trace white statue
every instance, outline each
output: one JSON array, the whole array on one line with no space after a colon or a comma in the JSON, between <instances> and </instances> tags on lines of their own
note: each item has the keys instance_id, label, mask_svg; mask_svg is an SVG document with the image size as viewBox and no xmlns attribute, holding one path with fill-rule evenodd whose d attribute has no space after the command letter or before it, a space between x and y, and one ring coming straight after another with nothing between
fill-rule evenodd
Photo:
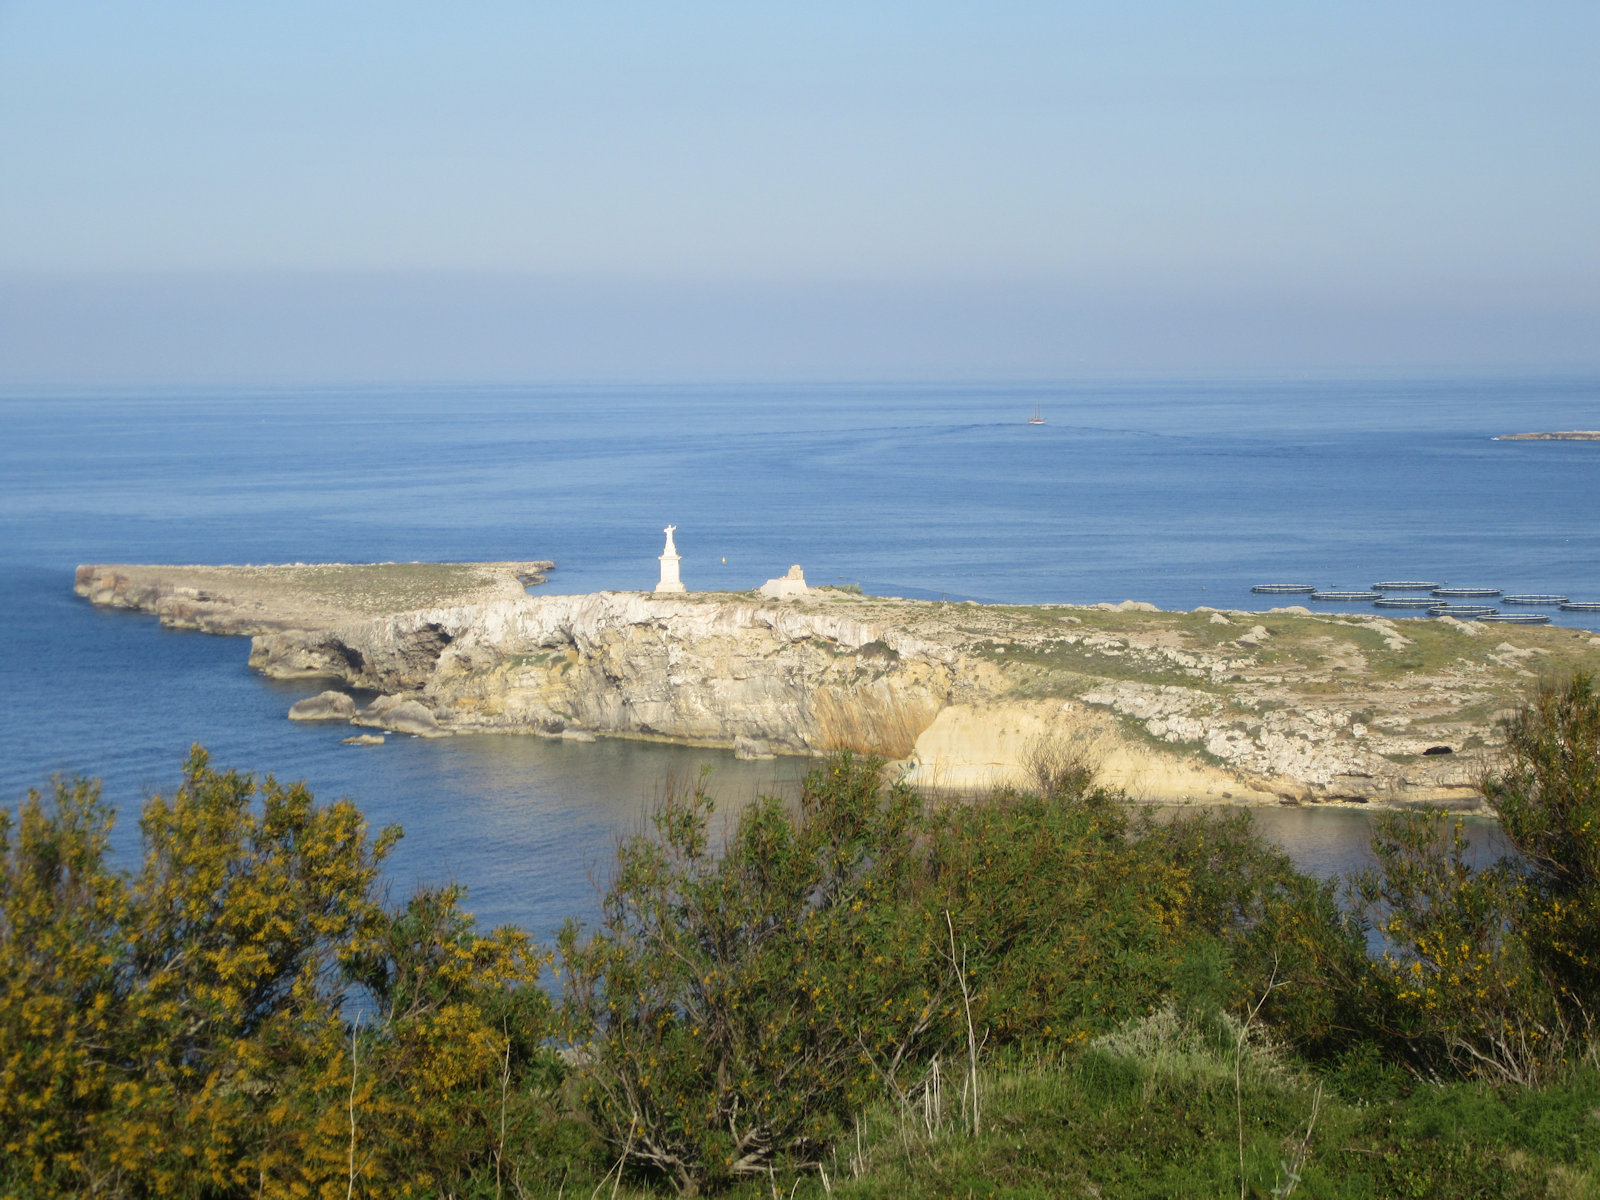
<instances>
[{"instance_id":1,"label":"white statue","mask_svg":"<svg viewBox=\"0 0 1600 1200\"><path fill-rule=\"evenodd\" d=\"M654 590L657 593L681 593L687 590L680 578L679 567L681 557L676 550L673 537L676 525L668 525L664 530L666 541L664 552L659 558L661 566L660 579Z\"/></svg>"}]
</instances>

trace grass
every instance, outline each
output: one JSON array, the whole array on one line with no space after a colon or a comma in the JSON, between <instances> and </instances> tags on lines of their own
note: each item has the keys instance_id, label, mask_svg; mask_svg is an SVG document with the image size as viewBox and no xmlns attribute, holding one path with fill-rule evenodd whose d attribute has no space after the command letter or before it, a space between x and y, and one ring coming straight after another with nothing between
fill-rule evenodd
<instances>
[{"instance_id":1,"label":"grass","mask_svg":"<svg viewBox=\"0 0 1600 1200\"><path fill-rule=\"evenodd\" d=\"M985 640L972 648L977 657L1002 666L1015 677L1017 690L1026 697L1074 697L1106 680L1122 680L1184 687L1202 691L1218 690L1203 673L1194 673L1159 653L1140 647L1095 645L1062 637L1043 642Z\"/></svg>"},{"instance_id":2,"label":"grass","mask_svg":"<svg viewBox=\"0 0 1600 1200\"><path fill-rule=\"evenodd\" d=\"M476 563L383 563L379 564L326 564L233 568L239 575L260 585L292 587L297 601L336 606L364 615L378 615L468 602L504 579L503 573Z\"/></svg>"},{"instance_id":3,"label":"grass","mask_svg":"<svg viewBox=\"0 0 1600 1200\"><path fill-rule=\"evenodd\" d=\"M1493 728L1495 718L1509 705L1492 701L1483 702L1469 704L1442 714L1419 715L1412 719L1413 726L1425 726L1430 724L1449 723L1454 725L1467 724L1483 729ZM1479 745L1484 744L1481 735L1476 735Z\"/></svg>"},{"instance_id":4,"label":"grass","mask_svg":"<svg viewBox=\"0 0 1600 1200\"><path fill-rule=\"evenodd\" d=\"M1477 1084L1420 1085L1408 1080L1317 1079L1265 1042L1250 1040L1243 1051L1236 1090L1234 1028L1216 1020L1186 1020L1165 1009L1125 1032L1058 1056L997 1056L980 1069L985 1130L974 1138L963 1124L958 1091L947 1077L939 1119L930 1122L926 1106L876 1105L821 1165L824 1175L813 1171L745 1185L731 1194L742 1197L984 1197L1024 1200L1060 1196L1185 1197L1591 1197L1600 1195L1600 1074L1590 1064L1544 1090L1500 1091Z\"/></svg>"}]
</instances>

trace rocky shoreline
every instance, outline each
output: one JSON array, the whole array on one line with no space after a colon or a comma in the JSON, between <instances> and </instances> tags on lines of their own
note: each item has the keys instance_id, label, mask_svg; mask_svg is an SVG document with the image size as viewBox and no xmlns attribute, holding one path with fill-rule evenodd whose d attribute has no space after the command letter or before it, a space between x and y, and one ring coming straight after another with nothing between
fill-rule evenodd
<instances>
[{"instance_id":1,"label":"rocky shoreline","mask_svg":"<svg viewBox=\"0 0 1600 1200\"><path fill-rule=\"evenodd\" d=\"M1492 440L1529 441L1600 441L1600 431L1586 430L1572 430L1574 431L1532 432L1498 436Z\"/></svg>"},{"instance_id":2,"label":"rocky shoreline","mask_svg":"<svg viewBox=\"0 0 1600 1200\"><path fill-rule=\"evenodd\" d=\"M319 684L289 715L426 736L489 732L572 738L637 737L729 748L746 757L856 749L886 755L923 787L973 790L1025 779L1041 749L1069 745L1087 750L1108 779L1145 800L1184 803L1478 804L1474 781L1493 751L1495 722L1542 672L1600 666L1600 636L1561 628L1491 628L1453 621L1278 610L1159 612L1149 605L995 606L870 598L822 588L779 602L748 593L529 595L551 563L330 564L247 567L82 566L75 591L95 604L151 613L172 627L252 637L250 666L266 675Z\"/></svg>"}]
</instances>

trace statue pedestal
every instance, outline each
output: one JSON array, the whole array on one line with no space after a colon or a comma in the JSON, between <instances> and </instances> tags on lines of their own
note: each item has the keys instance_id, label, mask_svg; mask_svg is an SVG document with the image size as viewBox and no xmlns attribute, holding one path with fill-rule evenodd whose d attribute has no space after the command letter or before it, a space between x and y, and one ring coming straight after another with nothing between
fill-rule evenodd
<instances>
[{"instance_id":1,"label":"statue pedestal","mask_svg":"<svg viewBox=\"0 0 1600 1200\"><path fill-rule=\"evenodd\" d=\"M683 593L687 591L679 576L681 556L675 553L662 554L659 559L661 565L660 580L654 589L654 593Z\"/></svg>"}]
</instances>

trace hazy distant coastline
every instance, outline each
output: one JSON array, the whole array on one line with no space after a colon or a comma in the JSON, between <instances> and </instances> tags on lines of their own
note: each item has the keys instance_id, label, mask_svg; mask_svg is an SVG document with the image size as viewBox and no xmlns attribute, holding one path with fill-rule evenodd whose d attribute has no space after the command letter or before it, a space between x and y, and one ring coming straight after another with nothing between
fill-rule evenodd
<instances>
[{"instance_id":1,"label":"hazy distant coastline","mask_svg":"<svg viewBox=\"0 0 1600 1200\"><path fill-rule=\"evenodd\" d=\"M1571 430L1573 431L1529 432L1497 436L1492 440L1511 440L1600 441L1600 431L1592 430Z\"/></svg>"}]
</instances>

